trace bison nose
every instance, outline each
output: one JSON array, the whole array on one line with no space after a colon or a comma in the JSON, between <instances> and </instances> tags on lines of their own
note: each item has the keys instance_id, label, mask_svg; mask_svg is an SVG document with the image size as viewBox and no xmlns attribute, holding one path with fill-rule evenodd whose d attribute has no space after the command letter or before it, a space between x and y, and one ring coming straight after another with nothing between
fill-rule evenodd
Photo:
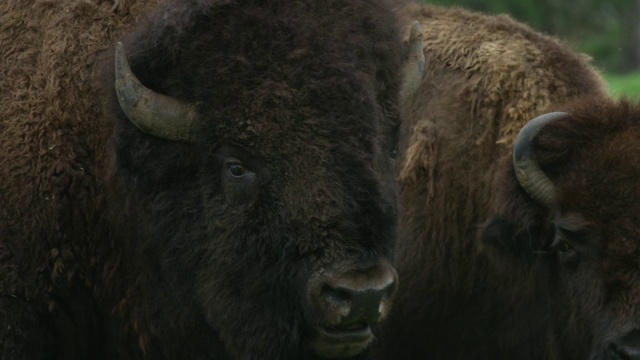
<instances>
[{"instance_id":1,"label":"bison nose","mask_svg":"<svg viewBox=\"0 0 640 360\"><path fill-rule=\"evenodd\" d=\"M356 330L366 326L371 323L376 323L382 321L389 311L393 297L397 288L397 274L395 269L386 261L364 269L358 268L340 272L331 272L325 273L313 281L309 289L311 297L320 316L322 326L332 329L349 330Z\"/></svg>"},{"instance_id":2,"label":"bison nose","mask_svg":"<svg viewBox=\"0 0 640 360\"><path fill-rule=\"evenodd\" d=\"M640 360L640 330L634 330L619 338L613 341L610 346L610 350L615 359L634 360Z\"/></svg>"},{"instance_id":3,"label":"bison nose","mask_svg":"<svg viewBox=\"0 0 640 360\"><path fill-rule=\"evenodd\" d=\"M326 305L326 310L335 311L340 315L339 325L344 326L361 323L375 323L381 321L386 311L395 288L395 278L389 274L383 276L367 281L351 277L345 277L341 276L335 279L331 279L321 288L321 301Z\"/></svg>"},{"instance_id":4,"label":"bison nose","mask_svg":"<svg viewBox=\"0 0 640 360\"><path fill-rule=\"evenodd\" d=\"M397 274L394 268L386 261L381 261L373 266L367 267L337 266L332 270L324 270L315 274L309 281L307 291L308 300L316 321L315 326L316 335L312 339L310 343L310 349L322 358L345 358L353 356L361 352L369 345L374 337L369 324L382 321L390 310L391 303L397 288Z\"/></svg>"}]
</instances>

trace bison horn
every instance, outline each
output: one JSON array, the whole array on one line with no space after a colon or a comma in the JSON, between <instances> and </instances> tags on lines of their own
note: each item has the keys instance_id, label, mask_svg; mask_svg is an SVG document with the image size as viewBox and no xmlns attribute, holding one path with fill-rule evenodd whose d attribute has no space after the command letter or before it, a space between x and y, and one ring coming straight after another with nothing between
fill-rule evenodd
<instances>
[{"instance_id":1,"label":"bison horn","mask_svg":"<svg viewBox=\"0 0 640 360\"><path fill-rule=\"evenodd\" d=\"M119 42L116 46L115 65L115 88L120 106L131 122L140 130L146 133L163 139L193 142L192 125L196 117L197 113L194 105L186 103L162 94L157 93L145 87L132 72L125 53L123 44Z\"/></svg>"},{"instance_id":2,"label":"bison horn","mask_svg":"<svg viewBox=\"0 0 640 360\"><path fill-rule=\"evenodd\" d=\"M403 81L400 91L400 104L403 105L410 99L417 89L421 82L425 66L425 60L423 46L423 37L419 22L415 21L412 26L408 43L407 59L401 74Z\"/></svg>"},{"instance_id":3,"label":"bison horn","mask_svg":"<svg viewBox=\"0 0 640 360\"><path fill-rule=\"evenodd\" d=\"M540 167L535 157L531 142L542 128L551 122L569 115L563 112L553 112L536 117L525 125L517 136L514 146L513 155L513 162L517 179L521 186L529 195L534 200L550 208L554 207L557 202L557 197L555 188L552 182Z\"/></svg>"}]
</instances>

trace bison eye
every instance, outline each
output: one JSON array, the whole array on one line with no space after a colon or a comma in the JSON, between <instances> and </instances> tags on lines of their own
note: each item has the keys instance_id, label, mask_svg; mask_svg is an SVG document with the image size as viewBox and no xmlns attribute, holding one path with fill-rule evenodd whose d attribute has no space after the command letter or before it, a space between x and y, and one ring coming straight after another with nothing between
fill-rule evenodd
<instances>
[{"instance_id":1,"label":"bison eye","mask_svg":"<svg viewBox=\"0 0 640 360\"><path fill-rule=\"evenodd\" d=\"M561 234L556 236L556 238L553 242L550 247L552 251L557 252L555 253L563 254L571 250L572 248L570 244L565 240Z\"/></svg>"},{"instance_id":2,"label":"bison eye","mask_svg":"<svg viewBox=\"0 0 640 360\"><path fill-rule=\"evenodd\" d=\"M224 162L224 168L226 171L223 181L223 192L229 204L234 205L250 204L256 199L259 187L258 178L258 174L242 164L242 162L236 158L232 157L227 157Z\"/></svg>"},{"instance_id":3,"label":"bison eye","mask_svg":"<svg viewBox=\"0 0 640 360\"><path fill-rule=\"evenodd\" d=\"M580 256L578 252L574 248L571 244L571 238L576 236L574 233L560 228L558 228L555 240L551 246L552 251L555 252L559 260L569 268L575 268L578 264L580 260Z\"/></svg>"},{"instance_id":4,"label":"bison eye","mask_svg":"<svg viewBox=\"0 0 640 360\"><path fill-rule=\"evenodd\" d=\"M562 241L556 248L559 253L565 253L571 250L571 246L565 241Z\"/></svg>"},{"instance_id":5,"label":"bison eye","mask_svg":"<svg viewBox=\"0 0 640 360\"><path fill-rule=\"evenodd\" d=\"M231 161L226 164L229 174L233 177L237 178L241 178L247 175L250 171L244 166L238 162L234 161Z\"/></svg>"}]
</instances>

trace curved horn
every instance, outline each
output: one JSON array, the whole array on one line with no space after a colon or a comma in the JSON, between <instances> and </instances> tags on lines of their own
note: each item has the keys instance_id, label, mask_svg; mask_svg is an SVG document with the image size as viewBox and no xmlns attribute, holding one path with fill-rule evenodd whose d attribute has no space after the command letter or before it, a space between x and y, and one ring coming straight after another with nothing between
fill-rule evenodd
<instances>
[{"instance_id":1,"label":"curved horn","mask_svg":"<svg viewBox=\"0 0 640 360\"><path fill-rule=\"evenodd\" d=\"M425 61L423 46L423 36L421 30L419 21L414 21L411 30L408 45L407 59L403 67L401 74L403 81L400 91L400 104L403 105L410 99L420 85L424 71Z\"/></svg>"},{"instance_id":2,"label":"curved horn","mask_svg":"<svg viewBox=\"0 0 640 360\"><path fill-rule=\"evenodd\" d=\"M513 153L513 163L517 179L524 190L537 202L551 208L555 206L557 202L557 195L553 183L542 170L537 162L531 142L542 128L553 121L569 115L563 112L552 112L537 117L530 121L522 128L515 141Z\"/></svg>"},{"instance_id":3,"label":"curved horn","mask_svg":"<svg viewBox=\"0 0 640 360\"><path fill-rule=\"evenodd\" d=\"M116 46L115 65L115 87L119 103L122 109L131 122L141 131L154 136L170 140L181 140L193 143L192 125L197 115L195 106L155 92L145 87L136 77L131 70L125 53L123 44L119 42Z\"/></svg>"}]
</instances>

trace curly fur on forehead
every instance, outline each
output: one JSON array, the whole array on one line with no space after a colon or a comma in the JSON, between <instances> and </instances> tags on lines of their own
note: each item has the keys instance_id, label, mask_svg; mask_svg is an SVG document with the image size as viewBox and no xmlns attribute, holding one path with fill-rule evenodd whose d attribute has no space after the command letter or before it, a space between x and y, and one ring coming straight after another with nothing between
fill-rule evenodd
<instances>
[{"instance_id":1,"label":"curly fur on forehead","mask_svg":"<svg viewBox=\"0 0 640 360\"><path fill-rule=\"evenodd\" d=\"M640 194L640 188L628 185L640 178L640 142L640 105L625 99L618 101L588 97L563 106L563 111L569 112L569 117L552 123L543 129L535 140L536 155L539 159L541 165L553 180L559 184L559 191L563 196L560 202L565 209L579 209L584 215L602 222L614 221L631 215L639 207L635 202Z\"/></svg>"},{"instance_id":2,"label":"curly fur on forehead","mask_svg":"<svg viewBox=\"0 0 640 360\"><path fill-rule=\"evenodd\" d=\"M389 53L400 53L399 34L395 31L397 19L385 15L389 5L384 2L360 3L333 0L318 2L267 2L257 1L183 2L172 4L150 16L126 41L133 70L143 83L156 91L197 103L202 116L197 133L215 140L227 139L262 150L279 143L293 140L287 136L294 129L317 135L328 128L348 134L366 133L381 130L389 133L397 124L395 116L385 116L396 113L394 101L399 79L398 72L400 57L389 57ZM382 129L371 128L372 118L383 118Z\"/></svg>"}]
</instances>

